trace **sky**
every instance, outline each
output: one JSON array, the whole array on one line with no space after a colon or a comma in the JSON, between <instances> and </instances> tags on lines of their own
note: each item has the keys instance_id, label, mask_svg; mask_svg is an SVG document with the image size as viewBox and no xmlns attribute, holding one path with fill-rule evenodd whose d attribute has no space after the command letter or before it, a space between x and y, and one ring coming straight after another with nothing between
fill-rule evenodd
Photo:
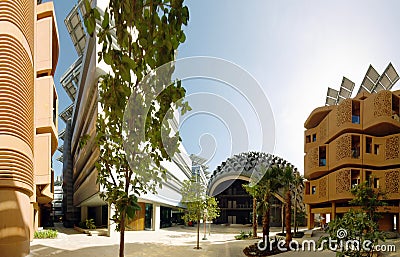
<instances>
[{"instance_id":1,"label":"sky","mask_svg":"<svg viewBox=\"0 0 400 257\"><path fill-rule=\"evenodd\" d=\"M210 56L226 60L246 73L245 77L253 78L263 92L256 100L241 92L246 89L246 84L222 81L208 78L184 79L183 84L187 90L188 99L194 103L195 108L181 119L181 136L187 152L202 155L208 159L211 172L223 161L232 155L243 151L268 149L270 153L280 156L293 164L303 173L304 163L304 123L311 111L315 108L324 105L327 87L338 89L344 75L355 83L357 90L370 64L381 74L390 61L400 73L400 32L395 24L400 24L400 1L393 0L377 1L360 0L356 1L281 0L277 1L254 0L250 2L235 0L186 0L185 4L189 7L190 19L185 31L187 41L178 48L178 59L196 56ZM59 98L59 106L60 112L71 103L59 82L60 77L77 56L63 22L76 1L54 0L57 18L60 42L60 56L55 76ZM58 176L61 172L62 164L54 160L54 168ZM257 101L264 101L266 108L257 108ZM63 121L59 120L59 130L64 127ZM265 137L269 138L268 145L263 144Z\"/></svg>"}]
</instances>

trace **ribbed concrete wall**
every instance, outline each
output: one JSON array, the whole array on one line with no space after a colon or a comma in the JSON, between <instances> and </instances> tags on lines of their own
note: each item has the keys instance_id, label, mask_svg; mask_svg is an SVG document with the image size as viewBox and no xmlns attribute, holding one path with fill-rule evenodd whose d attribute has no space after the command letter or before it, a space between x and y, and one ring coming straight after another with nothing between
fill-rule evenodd
<instances>
[{"instance_id":1,"label":"ribbed concrete wall","mask_svg":"<svg viewBox=\"0 0 400 257\"><path fill-rule=\"evenodd\" d=\"M33 194L33 153L34 131L34 69L33 63L35 8L36 0L0 0L0 252L2 256L24 256L29 253L29 244L30 226L33 215L29 197Z\"/></svg>"}]
</instances>

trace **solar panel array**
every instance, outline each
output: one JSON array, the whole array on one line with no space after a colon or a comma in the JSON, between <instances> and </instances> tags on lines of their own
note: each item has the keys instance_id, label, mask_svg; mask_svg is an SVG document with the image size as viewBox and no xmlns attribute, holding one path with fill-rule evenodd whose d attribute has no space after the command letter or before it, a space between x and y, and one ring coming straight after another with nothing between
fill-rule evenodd
<instances>
[{"instance_id":1,"label":"solar panel array","mask_svg":"<svg viewBox=\"0 0 400 257\"><path fill-rule=\"evenodd\" d=\"M372 65L370 65L358 90L357 94L363 92L372 93L376 93L383 90L391 90L396 82L399 80L399 75L391 63L389 64L382 74L381 76ZM345 77L343 77L342 83L339 91L336 90L329 87L328 88L325 105L327 106L340 104L339 103L347 98L350 98L355 84L350 80Z\"/></svg>"}]
</instances>

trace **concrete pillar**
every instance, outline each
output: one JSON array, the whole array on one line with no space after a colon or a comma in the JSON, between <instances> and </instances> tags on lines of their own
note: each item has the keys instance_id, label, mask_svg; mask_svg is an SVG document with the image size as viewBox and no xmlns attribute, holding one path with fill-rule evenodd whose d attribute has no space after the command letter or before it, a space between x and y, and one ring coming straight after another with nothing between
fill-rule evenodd
<instances>
[{"instance_id":1,"label":"concrete pillar","mask_svg":"<svg viewBox=\"0 0 400 257\"><path fill-rule=\"evenodd\" d=\"M160 229L160 224L161 212L160 205L155 203L154 205L153 203L153 230L156 231Z\"/></svg>"},{"instance_id":2,"label":"concrete pillar","mask_svg":"<svg viewBox=\"0 0 400 257\"><path fill-rule=\"evenodd\" d=\"M321 225L325 225L326 223L326 214L321 214Z\"/></svg>"},{"instance_id":3,"label":"concrete pillar","mask_svg":"<svg viewBox=\"0 0 400 257\"><path fill-rule=\"evenodd\" d=\"M331 220L334 220L336 217L336 203L334 202L332 202L331 209Z\"/></svg>"},{"instance_id":4,"label":"concrete pillar","mask_svg":"<svg viewBox=\"0 0 400 257\"><path fill-rule=\"evenodd\" d=\"M85 222L88 218L88 207L86 206L81 206L81 222Z\"/></svg>"},{"instance_id":5,"label":"concrete pillar","mask_svg":"<svg viewBox=\"0 0 400 257\"><path fill-rule=\"evenodd\" d=\"M114 214L115 214L115 210L113 206L109 204L108 207L108 229L107 236L111 237L118 236L118 232L116 230L116 224L115 222L111 220Z\"/></svg>"},{"instance_id":6,"label":"concrete pillar","mask_svg":"<svg viewBox=\"0 0 400 257\"><path fill-rule=\"evenodd\" d=\"M314 214L312 213L312 209L310 205L307 204L306 206L307 212L307 229L313 229L314 227Z\"/></svg>"}]
</instances>

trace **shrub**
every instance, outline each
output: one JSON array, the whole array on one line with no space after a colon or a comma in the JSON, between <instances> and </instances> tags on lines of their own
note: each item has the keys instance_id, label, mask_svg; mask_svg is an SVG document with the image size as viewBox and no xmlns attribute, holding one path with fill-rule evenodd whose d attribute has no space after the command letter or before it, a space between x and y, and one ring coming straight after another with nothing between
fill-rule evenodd
<instances>
[{"instance_id":1,"label":"shrub","mask_svg":"<svg viewBox=\"0 0 400 257\"><path fill-rule=\"evenodd\" d=\"M96 229L96 227L93 219L87 219L85 223L87 229Z\"/></svg>"},{"instance_id":2,"label":"shrub","mask_svg":"<svg viewBox=\"0 0 400 257\"><path fill-rule=\"evenodd\" d=\"M240 240L247 239L252 237L252 232L250 231L246 233L247 232L241 231L240 234L235 236L235 239Z\"/></svg>"},{"instance_id":3,"label":"shrub","mask_svg":"<svg viewBox=\"0 0 400 257\"><path fill-rule=\"evenodd\" d=\"M44 230L36 231L34 233L34 238L39 239L56 238L57 238L58 234L58 232L57 230L47 229L48 230Z\"/></svg>"},{"instance_id":4,"label":"shrub","mask_svg":"<svg viewBox=\"0 0 400 257\"><path fill-rule=\"evenodd\" d=\"M81 228L86 229L96 229L95 222L94 224L94 219L86 219L86 221L83 221L79 222L78 226Z\"/></svg>"}]
</instances>

